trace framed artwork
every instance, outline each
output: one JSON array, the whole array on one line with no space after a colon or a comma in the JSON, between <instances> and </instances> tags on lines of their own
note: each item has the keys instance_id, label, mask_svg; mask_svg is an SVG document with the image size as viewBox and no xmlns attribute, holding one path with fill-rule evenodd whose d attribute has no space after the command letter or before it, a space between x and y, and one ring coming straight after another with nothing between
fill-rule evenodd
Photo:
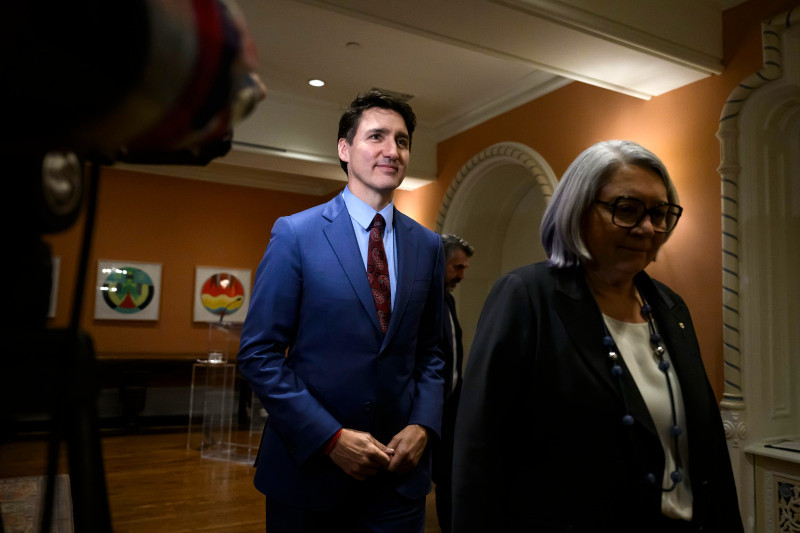
<instances>
[{"instance_id":1,"label":"framed artwork","mask_svg":"<svg viewBox=\"0 0 800 533\"><path fill-rule=\"evenodd\" d=\"M251 270L234 268L197 266L195 272L194 299L194 322L214 322L243 323L247 313L249 305L251 286Z\"/></svg>"},{"instance_id":2,"label":"framed artwork","mask_svg":"<svg viewBox=\"0 0 800 533\"><path fill-rule=\"evenodd\" d=\"M57 302L59 283L61 258L58 256L51 256L51 262L52 270L51 277L52 283L51 287L49 307L47 318L53 318L56 316Z\"/></svg>"},{"instance_id":3,"label":"framed artwork","mask_svg":"<svg viewBox=\"0 0 800 533\"><path fill-rule=\"evenodd\" d=\"M94 319L129 320L158 320L159 315L161 284L161 264L123 261L98 260L97 279Z\"/></svg>"}]
</instances>

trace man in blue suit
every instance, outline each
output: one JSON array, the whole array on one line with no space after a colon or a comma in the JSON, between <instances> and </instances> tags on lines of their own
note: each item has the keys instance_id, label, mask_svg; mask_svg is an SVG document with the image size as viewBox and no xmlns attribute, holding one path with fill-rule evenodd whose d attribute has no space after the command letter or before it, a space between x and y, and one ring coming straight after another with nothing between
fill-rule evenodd
<instances>
[{"instance_id":1,"label":"man in blue suit","mask_svg":"<svg viewBox=\"0 0 800 533\"><path fill-rule=\"evenodd\" d=\"M408 103L374 90L358 96L339 121L338 155L348 177L346 189L327 203L276 221L263 259L258 268L248 314L242 332L238 362L241 371L269 414L256 463L255 487L266 495L266 522L269 533L304 531L423 532L425 519L425 498L430 489L430 445L440 432L444 385L440 345L442 326L444 262L441 238L393 208L393 193L405 177L416 118Z\"/></svg>"}]
</instances>

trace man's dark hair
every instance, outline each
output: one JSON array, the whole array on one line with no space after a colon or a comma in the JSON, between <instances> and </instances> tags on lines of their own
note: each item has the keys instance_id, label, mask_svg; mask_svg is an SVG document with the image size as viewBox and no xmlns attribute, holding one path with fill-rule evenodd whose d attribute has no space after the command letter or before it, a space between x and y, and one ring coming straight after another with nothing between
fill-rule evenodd
<instances>
[{"instance_id":1,"label":"man's dark hair","mask_svg":"<svg viewBox=\"0 0 800 533\"><path fill-rule=\"evenodd\" d=\"M458 236L451 233L441 235L446 261L454 254L456 250L462 250L469 259L474 253L474 247Z\"/></svg>"},{"instance_id":2,"label":"man's dark hair","mask_svg":"<svg viewBox=\"0 0 800 533\"><path fill-rule=\"evenodd\" d=\"M344 138L348 144L352 145L354 137L359 125L363 112L371 108L379 108L394 111L401 115L408 131L410 148L411 142L416 124L416 116L410 105L401 99L384 92L374 90L364 93L360 93L345 111L340 119L337 140ZM340 159L340 164L345 173L347 173L347 163Z\"/></svg>"}]
</instances>

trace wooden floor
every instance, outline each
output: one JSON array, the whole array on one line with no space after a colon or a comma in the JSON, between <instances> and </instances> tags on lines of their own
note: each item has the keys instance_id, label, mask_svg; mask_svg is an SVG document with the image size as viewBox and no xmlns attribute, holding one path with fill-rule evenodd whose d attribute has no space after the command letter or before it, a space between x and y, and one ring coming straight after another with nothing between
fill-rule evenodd
<instances>
[{"instance_id":1,"label":"wooden floor","mask_svg":"<svg viewBox=\"0 0 800 533\"><path fill-rule=\"evenodd\" d=\"M102 446L113 529L116 533L135 532L157 533L208 532L264 533L265 529L263 496L252 486L252 466L235 462L201 459L199 451L186 449L187 437L185 431L177 431L102 437ZM25 439L17 442L0 444L0 478L40 475L45 474L45 441ZM426 533L440 532L435 513L432 493L427 502ZM66 460L61 458L61 472L66 473Z\"/></svg>"}]
</instances>

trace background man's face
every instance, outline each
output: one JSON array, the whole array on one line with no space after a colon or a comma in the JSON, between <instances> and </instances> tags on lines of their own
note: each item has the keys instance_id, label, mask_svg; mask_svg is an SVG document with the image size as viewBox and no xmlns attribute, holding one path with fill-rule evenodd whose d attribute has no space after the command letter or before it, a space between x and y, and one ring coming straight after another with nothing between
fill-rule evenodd
<instances>
[{"instance_id":1,"label":"background man's face","mask_svg":"<svg viewBox=\"0 0 800 533\"><path fill-rule=\"evenodd\" d=\"M469 265L469 259L462 249L457 249L446 262L445 285L447 291L451 292L464 277L465 272Z\"/></svg>"}]
</instances>

